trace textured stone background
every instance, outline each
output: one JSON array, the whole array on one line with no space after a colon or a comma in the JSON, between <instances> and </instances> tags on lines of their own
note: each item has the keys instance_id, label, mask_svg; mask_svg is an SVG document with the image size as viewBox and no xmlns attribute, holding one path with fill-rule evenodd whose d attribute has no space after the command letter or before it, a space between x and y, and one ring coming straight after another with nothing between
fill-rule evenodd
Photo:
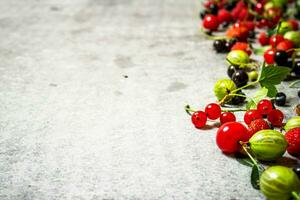
<instances>
[{"instance_id":1,"label":"textured stone background","mask_svg":"<svg viewBox=\"0 0 300 200\"><path fill-rule=\"evenodd\" d=\"M212 90L214 82L225 75L224 56L213 53L211 43L198 34L199 22L198 18L199 2L191 0L58 0L1 0L0 5L0 149L0 200L56 200L153 199L254 200L263 198L261 194L251 188L249 180L250 169L241 165L231 158L223 155L215 145L215 129L201 131L193 128L183 108L186 103L202 108L209 102L214 101Z\"/></svg>"}]
</instances>

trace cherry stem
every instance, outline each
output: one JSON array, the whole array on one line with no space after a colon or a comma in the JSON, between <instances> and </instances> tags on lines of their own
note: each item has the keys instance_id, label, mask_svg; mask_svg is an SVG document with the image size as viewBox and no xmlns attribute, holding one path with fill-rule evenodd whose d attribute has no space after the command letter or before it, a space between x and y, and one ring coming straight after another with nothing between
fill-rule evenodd
<instances>
[{"instance_id":1,"label":"cherry stem","mask_svg":"<svg viewBox=\"0 0 300 200\"><path fill-rule=\"evenodd\" d=\"M296 200L300 200L300 197L298 193L294 191L291 192L293 193L291 193L294 199Z\"/></svg>"},{"instance_id":2,"label":"cherry stem","mask_svg":"<svg viewBox=\"0 0 300 200\"><path fill-rule=\"evenodd\" d=\"M195 110L191 109L189 105L186 105L185 108L185 112L186 110L187 114L192 115L191 113L197 112Z\"/></svg>"},{"instance_id":3,"label":"cherry stem","mask_svg":"<svg viewBox=\"0 0 300 200\"><path fill-rule=\"evenodd\" d=\"M258 163L257 162L252 156L249 152L247 148L246 143L242 142L244 141L239 141L239 142L242 146L243 149L246 153L253 163L254 165L258 166Z\"/></svg>"},{"instance_id":4,"label":"cherry stem","mask_svg":"<svg viewBox=\"0 0 300 200\"><path fill-rule=\"evenodd\" d=\"M297 80L295 81L290 84L289 83L289 88L292 88L299 83L300 83L300 80Z\"/></svg>"}]
</instances>

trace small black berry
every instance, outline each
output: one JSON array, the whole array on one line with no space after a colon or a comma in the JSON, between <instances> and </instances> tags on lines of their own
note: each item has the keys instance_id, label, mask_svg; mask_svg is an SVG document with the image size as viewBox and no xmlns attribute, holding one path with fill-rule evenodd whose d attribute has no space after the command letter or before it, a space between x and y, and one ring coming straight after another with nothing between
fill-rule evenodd
<instances>
[{"instance_id":1,"label":"small black berry","mask_svg":"<svg viewBox=\"0 0 300 200\"><path fill-rule=\"evenodd\" d=\"M213 46L214 48L217 53L221 53L224 52L224 51L226 47L225 46L226 40L216 40L213 42Z\"/></svg>"},{"instance_id":2,"label":"small black berry","mask_svg":"<svg viewBox=\"0 0 300 200\"><path fill-rule=\"evenodd\" d=\"M233 73L238 69L238 67L233 65L230 65L227 70L227 76L228 74L229 78L232 78Z\"/></svg>"},{"instance_id":3,"label":"small black berry","mask_svg":"<svg viewBox=\"0 0 300 200\"><path fill-rule=\"evenodd\" d=\"M241 70L237 70L233 73L232 77L232 81L236 84L237 87L241 87L247 84L248 80L249 80L248 75L245 71Z\"/></svg>"},{"instance_id":4,"label":"small black berry","mask_svg":"<svg viewBox=\"0 0 300 200\"><path fill-rule=\"evenodd\" d=\"M288 54L284 51L279 51L281 50L277 51L276 52L274 56L274 60L278 66L286 66L288 59Z\"/></svg>"},{"instance_id":5,"label":"small black berry","mask_svg":"<svg viewBox=\"0 0 300 200\"><path fill-rule=\"evenodd\" d=\"M284 106L286 102L286 95L282 92L280 92L276 94L275 99L275 104L278 106Z\"/></svg>"}]
</instances>

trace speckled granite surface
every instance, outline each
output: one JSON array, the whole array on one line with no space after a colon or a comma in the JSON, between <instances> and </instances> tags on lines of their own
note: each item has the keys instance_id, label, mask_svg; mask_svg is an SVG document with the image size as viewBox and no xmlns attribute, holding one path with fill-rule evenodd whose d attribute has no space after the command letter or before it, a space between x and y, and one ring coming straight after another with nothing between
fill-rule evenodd
<instances>
[{"instance_id":1,"label":"speckled granite surface","mask_svg":"<svg viewBox=\"0 0 300 200\"><path fill-rule=\"evenodd\" d=\"M205 104L214 100L212 89L215 81L225 76L226 69L223 55L215 55L212 50L211 43L198 34L199 21L197 17L200 4L192 0L50 0L46 1L36 0L1 0L0 5L0 138L0 200L62 200L147 199L256 200L263 199L262 195L251 188L249 180L250 169L241 165L233 159L222 154L215 145L215 129L203 131L194 129L183 109L186 103L203 108ZM297 98L289 100L294 104Z\"/></svg>"}]
</instances>

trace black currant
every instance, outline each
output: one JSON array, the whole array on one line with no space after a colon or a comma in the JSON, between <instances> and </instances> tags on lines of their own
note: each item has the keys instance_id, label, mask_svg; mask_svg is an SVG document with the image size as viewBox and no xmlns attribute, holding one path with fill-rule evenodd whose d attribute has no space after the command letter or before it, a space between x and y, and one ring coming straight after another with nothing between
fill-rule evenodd
<instances>
[{"instance_id":1,"label":"black currant","mask_svg":"<svg viewBox=\"0 0 300 200\"><path fill-rule=\"evenodd\" d=\"M227 70L227 76L228 74L229 78L232 78L233 73L238 69L238 67L233 65L230 65Z\"/></svg>"},{"instance_id":2,"label":"black currant","mask_svg":"<svg viewBox=\"0 0 300 200\"><path fill-rule=\"evenodd\" d=\"M234 96L231 101L232 104L234 105L238 105L244 102L246 98L247 97L238 96ZM245 96L245 93L241 92L243 91L239 91L235 93L241 95Z\"/></svg>"},{"instance_id":3,"label":"black currant","mask_svg":"<svg viewBox=\"0 0 300 200\"><path fill-rule=\"evenodd\" d=\"M286 102L286 95L282 92L278 92L275 97L275 105L280 106L284 106Z\"/></svg>"},{"instance_id":4,"label":"black currant","mask_svg":"<svg viewBox=\"0 0 300 200\"><path fill-rule=\"evenodd\" d=\"M217 53L221 53L224 52L224 51L226 47L225 46L226 40L216 40L213 42L213 46L214 48Z\"/></svg>"},{"instance_id":5,"label":"black currant","mask_svg":"<svg viewBox=\"0 0 300 200\"><path fill-rule=\"evenodd\" d=\"M248 79L248 75L245 71L241 70L237 70L233 73L232 77L232 81L236 84L237 87L241 87L247 84L249 77Z\"/></svg>"},{"instance_id":6,"label":"black currant","mask_svg":"<svg viewBox=\"0 0 300 200\"><path fill-rule=\"evenodd\" d=\"M276 51L274 56L274 60L278 66L286 66L288 59L288 54L284 51L278 50L280 51Z\"/></svg>"},{"instance_id":7,"label":"black currant","mask_svg":"<svg viewBox=\"0 0 300 200\"><path fill-rule=\"evenodd\" d=\"M217 15L218 13L218 6L215 4L211 4L209 7L210 13L214 15Z\"/></svg>"},{"instance_id":8,"label":"black currant","mask_svg":"<svg viewBox=\"0 0 300 200\"><path fill-rule=\"evenodd\" d=\"M227 41L226 42L225 44L226 52L229 52L234 44L237 42L237 39L232 39Z\"/></svg>"},{"instance_id":9,"label":"black currant","mask_svg":"<svg viewBox=\"0 0 300 200\"><path fill-rule=\"evenodd\" d=\"M294 65L293 71L296 75L300 75L300 61L296 61Z\"/></svg>"},{"instance_id":10,"label":"black currant","mask_svg":"<svg viewBox=\"0 0 300 200\"><path fill-rule=\"evenodd\" d=\"M296 173L297 175L300 179L300 165L299 164L294 167L293 168L294 173L295 171L295 175Z\"/></svg>"},{"instance_id":11,"label":"black currant","mask_svg":"<svg viewBox=\"0 0 300 200\"><path fill-rule=\"evenodd\" d=\"M236 5L236 1L231 1L227 2L224 6L225 9L229 11L231 11Z\"/></svg>"},{"instance_id":12,"label":"black currant","mask_svg":"<svg viewBox=\"0 0 300 200\"><path fill-rule=\"evenodd\" d=\"M292 60L288 60L285 65L285 67L291 68L292 69L293 68L293 64Z\"/></svg>"}]
</instances>

